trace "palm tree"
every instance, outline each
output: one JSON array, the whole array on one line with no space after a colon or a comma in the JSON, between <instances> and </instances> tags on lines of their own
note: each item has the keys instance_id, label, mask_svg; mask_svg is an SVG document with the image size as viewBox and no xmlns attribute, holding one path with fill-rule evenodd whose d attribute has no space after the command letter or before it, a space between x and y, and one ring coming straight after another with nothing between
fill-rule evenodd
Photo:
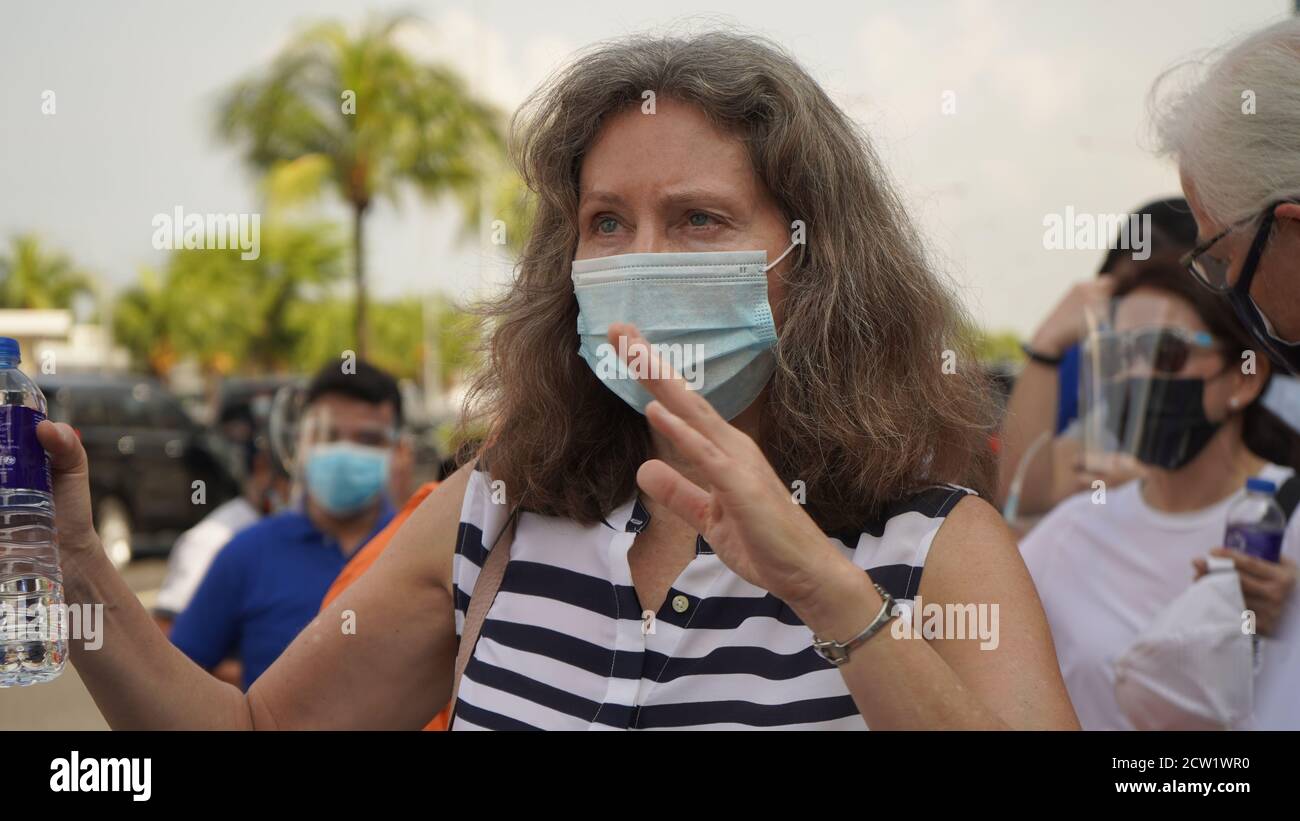
<instances>
[{"instance_id":1,"label":"palm tree","mask_svg":"<svg viewBox=\"0 0 1300 821\"><path fill-rule=\"evenodd\" d=\"M353 213L353 267L356 295L354 334L358 353L364 352L366 333L365 216L377 197L395 198L404 184L430 197L450 192L461 203L476 201L480 183L504 151L500 114L468 93L461 79L446 68L419 63L397 45L395 34L409 17L374 18L353 36L341 22L326 22L306 31L290 43L263 74L240 82L227 92L219 106L219 134L224 138L242 145L247 163L267 175L272 187L314 197L328 188L344 198Z\"/></svg>"},{"instance_id":2,"label":"palm tree","mask_svg":"<svg viewBox=\"0 0 1300 821\"><path fill-rule=\"evenodd\" d=\"M143 270L139 284L120 294L112 319L116 340L130 351L136 362L163 376L180 357L192 357L210 374L223 374L238 370L273 372L288 367L306 330L296 321L295 308L326 290L345 274L346 246L332 225L325 223L297 224L272 220L262 230L261 252L257 260L242 260L239 249L184 249L171 252L163 271ZM324 322L326 318L312 314L307 321Z\"/></svg>"},{"instance_id":3,"label":"palm tree","mask_svg":"<svg viewBox=\"0 0 1300 821\"><path fill-rule=\"evenodd\" d=\"M22 234L12 237L8 254L0 254L0 307L23 309L70 309L75 298L82 294L94 294L90 277L76 266L66 254L44 248L38 238L32 234Z\"/></svg>"},{"instance_id":4,"label":"palm tree","mask_svg":"<svg viewBox=\"0 0 1300 821\"><path fill-rule=\"evenodd\" d=\"M139 284L123 291L116 297L111 314L111 324L114 340L129 352L135 365L156 376L165 377L178 358L172 330L179 308L162 275L154 269L146 268L141 271Z\"/></svg>"}]
</instances>

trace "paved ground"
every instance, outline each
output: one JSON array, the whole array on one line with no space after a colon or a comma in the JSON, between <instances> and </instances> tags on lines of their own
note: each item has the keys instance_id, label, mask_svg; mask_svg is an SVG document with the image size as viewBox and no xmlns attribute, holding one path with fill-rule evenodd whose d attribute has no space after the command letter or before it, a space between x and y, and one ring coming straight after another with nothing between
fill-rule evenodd
<instances>
[{"instance_id":1,"label":"paved ground","mask_svg":"<svg viewBox=\"0 0 1300 821\"><path fill-rule=\"evenodd\" d=\"M52 682L28 687L0 689L0 731L40 729L77 730L109 729L99 711L78 676L74 667L69 663L61 676ZM145 559L134 562L126 568L124 575L131 587L146 605L150 606L164 575L165 559Z\"/></svg>"}]
</instances>

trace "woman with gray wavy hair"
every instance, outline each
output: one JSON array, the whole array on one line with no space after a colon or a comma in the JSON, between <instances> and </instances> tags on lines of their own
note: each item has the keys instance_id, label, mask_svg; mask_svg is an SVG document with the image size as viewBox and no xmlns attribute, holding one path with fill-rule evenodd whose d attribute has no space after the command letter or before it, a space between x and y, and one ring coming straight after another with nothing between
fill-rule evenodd
<instances>
[{"instance_id":1,"label":"woman with gray wavy hair","mask_svg":"<svg viewBox=\"0 0 1300 821\"><path fill-rule=\"evenodd\" d=\"M474 389L471 423L487 443L420 506L375 565L326 609L246 694L212 679L167 645L109 563L91 527L85 453L68 427L43 423L39 435L52 456L69 600L107 601L105 632L118 640L91 654L72 646L79 672L112 727L418 728L452 699L455 729L829 728L1076 728L1041 606L1015 545L996 512L965 486L985 486L989 398L966 344L968 323L921 253L918 237L864 137L787 54L759 39L715 32L693 37L637 37L595 47L548 81L516 118L514 143L522 172L537 196L537 216L511 288L493 305L490 355ZM356 634L338 628L351 613Z\"/></svg>"}]
</instances>

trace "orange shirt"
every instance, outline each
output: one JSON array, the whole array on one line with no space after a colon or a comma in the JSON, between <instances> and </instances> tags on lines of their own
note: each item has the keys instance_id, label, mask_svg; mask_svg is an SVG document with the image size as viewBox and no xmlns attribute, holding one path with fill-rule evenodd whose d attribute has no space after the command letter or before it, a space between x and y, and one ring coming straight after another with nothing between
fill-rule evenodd
<instances>
[{"instance_id":1,"label":"orange shirt","mask_svg":"<svg viewBox=\"0 0 1300 821\"><path fill-rule=\"evenodd\" d=\"M391 541L393 536L411 514L437 486L437 481L421 485L385 528L378 533L355 554L328 590L322 603L322 610L326 607L354 582L370 567ZM424 730L447 730L451 708L449 704L425 726Z\"/></svg>"}]
</instances>

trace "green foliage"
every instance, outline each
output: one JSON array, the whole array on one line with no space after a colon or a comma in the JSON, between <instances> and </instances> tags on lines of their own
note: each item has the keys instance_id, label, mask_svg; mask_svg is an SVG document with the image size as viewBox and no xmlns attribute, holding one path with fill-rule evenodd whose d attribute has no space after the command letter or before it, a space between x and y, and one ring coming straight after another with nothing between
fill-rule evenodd
<instances>
[{"instance_id":1,"label":"green foliage","mask_svg":"<svg viewBox=\"0 0 1300 821\"><path fill-rule=\"evenodd\" d=\"M468 232L497 217L507 221L511 241L524 237L527 215L517 194L521 186L504 167L504 115L471 94L460 77L445 67L421 63L404 51L397 40L402 27L416 24L409 16L374 17L355 34L340 22L324 22L300 33L260 74L238 83L225 94L218 108L217 125L219 136L240 146L249 165L265 175L265 188L273 202L283 205L313 199L330 190L347 202L354 212L353 267L356 297L352 347L365 352L373 320L366 318L364 217L373 201L381 196L395 202L402 187L410 184L427 197L451 194L464 210ZM485 219L485 209L503 214Z\"/></svg>"},{"instance_id":2,"label":"green foliage","mask_svg":"<svg viewBox=\"0 0 1300 821\"><path fill-rule=\"evenodd\" d=\"M1014 363L1021 362L1024 358L1019 335L1011 331L992 332L988 331L981 331L977 337L976 348L979 360L986 363L1009 362Z\"/></svg>"},{"instance_id":3,"label":"green foliage","mask_svg":"<svg viewBox=\"0 0 1300 821\"><path fill-rule=\"evenodd\" d=\"M445 67L418 63L400 47L395 36L402 26L415 24L410 17L373 18L355 35L341 22L325 22L308 29L289 43L264 73L235 85L223 98L218 113L219 134L243 145L247 162L262 172L314 155L327 160L328 180L348 202L363 207L379 196L393 197L402 183L411 182L429 194L460 190L477 190L480 169L479 152L501 153L502 115L470 95L459 77Z\"/></svg>"},{"instance_id":4,"label":"green foliage","mask_svg":"<svg viewBox=\"0 0 1300 821\"><path fill-rule=\"evenodd\" d=\"M0 307L14 309L70 309L76 296L93 294L91 279L64 254L44 247L39 238L32 234L20 234L11 238L8 252L0 252Z\"/></svg>"},{"instance_id":5,"label":"green foliage","mask_svg":"<svg viewBox=\"0 0 1300 821\"><path fill-rule=\"evenodd\" d=\"M115 342L125 348L131 356L133 367L158 375L165 375L175 362L177 357L171 330L177 312L170 293L165 286L165 275L151 268L145 268L141 273L139 284L119 294L111 314L111 327Z\"/></svg>"},{"instance_id":6,"label":"green foliage","mask_svg":"<svg viewBox=\"0 0 1300 821\"><path fill-rule=\"evenodd\" d=\"M430 322L432 327L432 336L440 365L442 387L447 388L456 379L475 369L479 361L483 332L479 317L464 310L445 298L439 298L432 301Z\"/></svg>"},{"instance_id":7,"label":"green foliage","mask_svg":"<svg viewBox=\"0 0 1300 821\"><path fill-rule=\"evenodd\" d=\"M427 342L433 346L438 367L438 377L444 389L474 366L480 337L476 318L441 296L425 301L409 297L387 302L378 302L373 305L374 326L372 344L366 355L368 359L396 376L423 380ZM349 302L332 298L295 304L289 323L302 331L293 355L301 371L310 372L329 361L337 361L343 351L350 349L350 337L346 322L351 316Z\"/></svg>"},{"instance_id":8,"label":"green foliage","mask_svg":"<svg viewBox=\"0 0 1300 821\"><path fill-rule=\"evenodd\" d=\"M321 223L302 225L270 223L263 227L260 254L255 260L242 260L239 249L198 249L173 251L162 271L144 270L140 284L120 295L113 316L114 336L131 354L136 364L157 373L165 373L180 357L193 356L206 371L223 374L241 371L275 372L295 367L294 357L306 330L289 321L297 305L343 277L346 250L335 228Z\"/></svg>"},{"instance_id":9,"label":"green foliage","mask_svg":"<svg viewBox=\"0 0 1300 821\"><path fill-rule=\"evenodd\" d=\"M493 223L499 220L504 228L504 247L517 254L521 251L530 231L535 212L536 200L515 171L502 160L493 164L486 172L480 192L461 191L457 193L464 219L462 238L471 239L477 237L485 242L495 242Z\"/></svg>"},{"instance_id":10,"label":"green foliage","mask_svg":"<svg viewBox=\"0 0 1300 821\"><path fill-rule=\"evenodd\" d=\"M130 352L137 366L162 376L182 358L192 357L210 374L289 372L307 373L353 349L349 321L352 315L351 301L334 294L343 277L347 253L336 228L327 224L269 223L262 232L261 254L257 260L241 260L239 250L180 250L172 252L162 270L144 269L139 284L119 295L112 318L115 340ZM472 366L478 338L476 319L442 297L426 301L410 297L373 305L374 328L368 358L399 377L423 379L426 336L435 345L443 387ZM432 313L426 329L425 311Z\"/></svg>"}]
</instances>

